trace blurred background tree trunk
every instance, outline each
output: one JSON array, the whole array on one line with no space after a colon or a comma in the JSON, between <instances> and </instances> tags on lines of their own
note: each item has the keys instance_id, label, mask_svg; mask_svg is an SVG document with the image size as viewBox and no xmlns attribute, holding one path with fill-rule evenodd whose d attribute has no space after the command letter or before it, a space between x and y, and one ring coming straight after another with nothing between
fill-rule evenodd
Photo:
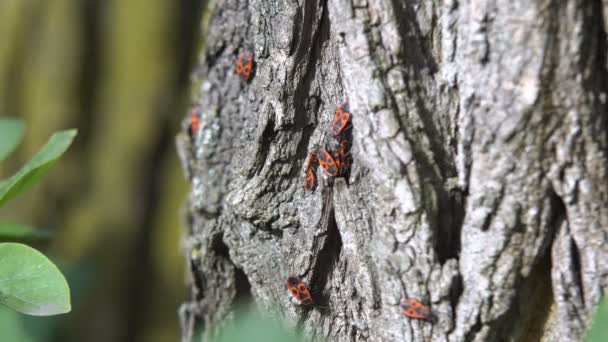
<instances>
[{"instance_id":1,"label":"blurred background tree trunk","mask_svg":"<svg viewBox=\"0 0 608 342\"><path fill-rule=\"evenodd\" d=\"M307 0L299 1L227 0L214 3L206 32L206 51L194 76L194 103L201 106L202 128L190 139L185 130L178 138L178 149L192 186L189 210L191 227L186 242L190 276L191 299L181 307L184 340L204 340L215 334L218 321L232 316L236 302L245 301L288 320L295 329L334 341L580 341L597 304L608 285L608 149L606 27L607 3L599 0L535 1L387 1ZM316 192L303 192L305 159L310 151L335 144L329 128L336 106L348 100L353 116L353 165L349 180L328 178L319 168ZM329 308L302 309L285 289L285 277L299 273L317 292L317 302ZM397 307L402 295L428 303L438 318L434 324L405 318ZM234 63L243 49L255 50L256 70L249 84L234 74Z\"/></svg>"}]
</instances>

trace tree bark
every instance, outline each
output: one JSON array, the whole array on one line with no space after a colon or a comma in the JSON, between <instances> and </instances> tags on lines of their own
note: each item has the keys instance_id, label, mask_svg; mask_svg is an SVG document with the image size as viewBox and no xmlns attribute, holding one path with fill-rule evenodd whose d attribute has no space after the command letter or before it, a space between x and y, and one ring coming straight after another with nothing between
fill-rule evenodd
<instances>
[{"instance_id":1,"label":"tree bark","mask_svg":"<svg viewBox=\"0 0 608 342\"><path fill-rule=\"evenodd\" d=\"M596 0L515 0L475 1L302 0L296 1L228 0L217 2L211 12L205 51L194 77L197 95L193 101L202 107L203 128L190 139L185 132L178 136L178 149L192 186L189 210L191 226L185 243L191 272L192 299L182 307L184 340L190 340L196 327L205 329L204 340L215 333L218 321L231 316L236 300L249 297L258 307L288 320L311 336L336 341L580 341L601 296L608 286L608 151L606 25L608 2ZM353 165L349 179L327 177L319 168L316 192L304 193L303 184L306 155L315 148L334 145L329 126L338 103L348 100L352 114ZM303 310L286 291L284 281L288 274L299 274L321 293L316 300L330 309ZM402 295L429 304L438 319L433 323L408 319L397 308ZM255 50L256 70L249 84L233 73L238 52L248 48Z\"/></svg>"}]
</instances>

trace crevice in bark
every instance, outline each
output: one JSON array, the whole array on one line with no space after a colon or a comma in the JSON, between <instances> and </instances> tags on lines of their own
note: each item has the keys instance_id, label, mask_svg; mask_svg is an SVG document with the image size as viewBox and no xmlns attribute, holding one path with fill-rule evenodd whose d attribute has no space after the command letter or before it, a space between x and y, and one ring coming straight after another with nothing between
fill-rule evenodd
<instances>
[{"instance_id":1,"label":"crevice in bark","mask_svg":"<svg viewBox=\"0 0 608 342\"><path fill-rule=\"evenodd\" d=\"M247 304L251 301L252 297L251 290L251 285L248 279L243 270L235 266L235 283L236 293L235 297L234 304L239 305Z\"/></svg>"},{"instance_id":2,"label":"crevice in bark","mask_svg":"<svg viewBox=\"0 0 608 342\"><path fill-rule=\"evenodd\" d=\"M549 189L547 195L550 199L551 216L547 223L547 236L546 241L541 248L540 256L530 271L529 275L522 283L516 293L518 305L512 305L506 317L518 317L518 321L514 319L507 320L507 324L497 331L498 335L511 333L515 341L541 341L545 327L550 318L552 306L555 302L551 276L552 265L551 250L558 229L566 218L566 208L562 200L553 189Z\"/></svg>"},{"instance_id":3,"label":"crevice in bark","mask_svg":"<svg viewBox=\"0 0 608 342\"><path fill-rule=\"evenodd\" d=\"M211 248L217 257L227 259L225 260L230 260L229 252L229 248L228 247L223 241L223 232L216 234L212 238Z\"/></svg>"},{"instance_id":4,"label":"crevice in bark","mask_svg":"<svg viewBox=\"0 0 608 342\"><path fill-rule=\"evenodd\" d=\"M462 276L459 273L454 279L454 281L450 290L450 297L449 295L450 306L452 307L451 314L452 322L456 322L456 309L462 295L464 288ZM452 333L456 327L455 325L452 325L451 329L445 332L446 336Z\"/></svg>"},{"instance_id":5,"label":"crevice in bark","mask_svg":"<svg viewBox=\"0 0 608 342\"><path fill-rule=\"evenodd\" d=\"M443 137L442 136L432 119L434 113L425 105L424 100L421 96L428 96L423 89L411 89L408 87L409 91L412 95L417 97L415 101L418 114L418 119L422 122L424 130L430 146L430 156L425 155L425 158L430 159L427 163L436 165L440 174L435 177L437 178L442 177L443 179L447 179L456 175L456 172L453 158L451 158L442 144ZM421 79L414 76L416 83L422 83ZM419 154L423 154L422 149Z\"/></svg>"},{"instance_id":6,"label":"crevice in bark","mask_svg":"<svg viewBox=\"0 0 608 342\"><path fill-rule=\"evenodd\" d=\"M481 321L481 318L479 314L477 314L475 319L475 323L467 332L464 338L464 342L473 341L475 340L475 336L480 332L483 327L483 325Z\"/></svg>"},{"instance_id":7,"label":"crevice in bark","mask_svg":"<svg viewBox=\"0 0 608 342\"><path fill-rule=\"evenodd\" d=\"M572 265L571 269L573 277L571 278L575 281L574 285L578 291L579 298L584 307L585 303L584 284L580 270L582 269L580 257L580 251L575 241L571 236L569 245L570 251L570 265ZM566 207L562 199L553 191L552 201L552 205L555 209L554 216L549 226L554 229L553 235L557 231L557 227L562 226L563 222L568 220ZM567 236L570 236L569 231Z\"/></svg>"},{"instance_id":8,"label":"crevice in bark","mask_svg":"<svg viewBox=\"0 0 608 342\"><path fill-rule=\"evenodd\" d=\"M573 279L576 281L576 287L579 292L578 294L581 302L585 307L584 284L580 270L582 266L581 264L580 255L579 249L574 239L570 239L570 246L571 252L570 254L572 258L571 263L573 267L572 271L574 275Z\"/></svg>"},{"instance_id":9,"label":"crevice in bark","mask_svg":"<svg viewBox=\"0 0 608 342\"><path fill-rule=\"evenodd\" d=\"M438 257L439 262L443 265L446 261L452 258L457 258L460 252L461 244L460 237L465 214L464 199L464 194L460 189L454 188L447 191L443 190L439 193L440 197L438 211L438 227L435 247L435 251Z\"/></svg>"},{"instance_id":10,"label":"crevice in bark","mask_svg":"<svg viewBox=\"0 0 608 342\"><path fill-rule=\"evenodd\" d=\"M516 314L519 318L519 324L506 328L514 332L514 336L516 340L527 341L537 341L541 340L544 333L545 327L550 318L552 307L555 303L551 274L552 266L552 253L551 248L556 237L559 228L567 218L566 215L566 208L562 200L553 189L549 189L551 217L547 223L547 240L540 252L541 256L530 272L530 276L525 281L522 289L517 292L519 305L511 308L521 308Z\"/></svg>"},{"instance_id":11,"label":"crevice in bark","mask_svg":"<svg viewBox=\"0 0 608 342\"><path fill-rule=\"evenodd\" d=\"M317 2L312 0L306 0L307 7L304 14L304 26L302 30L304 34L300 35L303 39L299 45L295 57L296 64L291 70L290 78L293 80L298 69L297 65L302 64L305 69L305 73L301 80L296 86L293 97L294 101L295 117L307 117L307 113L310 112L310 108L306 108L306 101L310 96L310 89L316 74L316 62L320 60L323 44L330 39L330 24L328 16L326 1L322 1L322 13L318 26L314 32L312 37L307 39L313 29L314 20L310 17L316 13L314 6ZM306 50L310 46L310 51L307 59ZM311 112L316 114L318 112Z\"/></svg>"},{"instance_id":12,"label":"crevice in bark","mask_svg":"<svg viewBox=\"0 0 608 342\"><path fill-rule=\"evenodd\" d=\"M507 319L501 320L502 326L495 328L496 337L505 336L511 336L514 341L540 341L543 334L544 327L548 320L551 312L551 306L554 304L551 277L551 250L547 249L540 259L532 269L528 277L522 279L522 283L515 293L516 295L515 304L510 306L510 310L503 316Z\"/></svg>"},{"instance_id":13,"label":"crevice in bark","mask_svg":"<svg viewBox=\"0 0 608 342\"><path fill-rule=\"evenodd\" d=\"M567 212L566 207L561 197L557 194L553 188L551 188L549 195L551 198L551 209L552 211L551 218L548 223L548 228L552 230L549 233L551 237L549 241L546 245L547 253L550 253L551 247L556 236L559 228L567 218Z\"/></svg>"},{"instance_id":14,"label":"crevice in bark","mask_svg":"<svg viewBox=\"0 0 608 342\"><path fill-rule=\"evenodd\" d=\"M407 2L396 0L392 0L392 6L395 12L396 23L401 37L405 40L413 36L417 38L415 42L419 49L412 49L411 44L405 43L401 52L403 55L407 54L408 58L402 58L403 61L414 62L414 70L420 70L426 68L430 69L431 74L433 74L438 70L436 61L432 56L432 49L430 41L424 41L422 31L417 23L417 15L415 9ZM408 53L408 51L419 51L423 54ZM405 49L407 46L407 52Z\"/></svg>"},{"instance_id":15,"label":"crevice in bark","mask_svg":"<svg viewBox=\"0 0 608 342\"><path fill-rule=\"evenodd\" d=\"M215 254L215 259L219 261L219 260L223 259L229 262L234 268L234 280L235 296L232 304L245 304L250 301L252 297L251 290L251 285L243 270L236 265L231 259L228 245L223 240L223 232L215 235L212 241L211 247Z\"/></svg>"},{"instance_id":16,"label":"crevice in bark","mask_svg":"<svg viewBox=\"0 0 608 342\"><path fill-rule=\"evenodd\" d=\"M301 156L298 160L305 160L308 154L310 139L314 132L317 120L313 120L313 124L309 125L309 114L317 115L322 102L319 95L309 93L316 74L316 62L321 59L321 51L325 42L329 40L330 24L327 12L326 1L322 2L322 14L317 28L313 34L312 38L305 41L296 41L300 37L308 37L313 30L312 25L314 22L310 16L317 12L315 7L316 1L306 1L307 6L303 16L300 7L295 19L294 28L304 16L303 26L301 30L304 34L297 34L301 32L294 29L294 36L292 40L292 46L298 46L295 57L296 64L291 70L290 78L294 79L298 63L304 63L305 73L296 86L293 95L294 113L294 130L303 129L302 135L296 149L296 157ZM293 167L291 176L298 177L301 169ZM307 44L312 44L310 47L309 58L305 58L305 50L309 45Z\"/></svg>"},{"instance_id":17,"label":"crevice in bark","mask_svg":"<svg viewBox=\"0 0 608 342\"><path fill-rule=\"evenodd\" d=\"M407 18L411 20L396 20L397 26L404 43L400 52L402 63L410 64L409 70L415 71L408 75L414 79L415 88L410 87L411 82L406 79L404 81L408 93L415 97L414 101L418 112L418 118L423 125L430 148L432 161L428 160L427 164L438 166L440 174L435 176L437 182L440 178L447 179L456 175L456 171L453 159L444 147L444 139L433 119L436 115L424 104L428 99L427 90L422 86L424 82L419 71L428 69L431 76L438 71L437 64L433 56L431 42L425 40L421 30L416 20L416 11L408 4L400 1L392 0L396 18ZM408 44L408 37L415 37L415 44ZM419 151L416 160L422 157L423 151ZM396 103L391 92L389 91L393 103ZM398 108L394 105L395 112L399 113ZM390 89L387 85L385 79L385 88ZM412 49L412 45L419 47ZM403 123L400 127L407 127ZM438 181L435 186L440 186Z\"/></svg>"},{"instance_id":18,"label":"crevice in bark","mask_svg":"<svg viewBox=\"0 0 608 342\"><path fill-rule=\"evenodd\" d=\"M301 24L301 28L296 26L300 30L294 30L294 36L293 45L297 46L295 54L295 59L298 61L303 61L306 55L306 51L311 44L314 43L316 32L313 32L314 16L317 12L315 5L318 2L315 0L304 0L304 7L298 6L298 14L295 18L304 18L296 21ZM292 71L292 75L296 71L295 67ZM297 39L301 37L301 41ZM313 37L310 37L312 33Z\"/></svg>"},{"instance_id":19,"label":"crevice in bark","mask_svg":"<svg viewBox=\"0 0 608 342\"><path fill-rule=\"evenodd\" d=\"M335 267L336 262L339 260L342 249L342 241L335 217L333 208L330 208L329 219L327 229L327 234L324 245L319 252L313 267L313 272L310 281L312 291L316 293L315 303L316 305L325 306L329 303L329 294L324 290L331 274Z\"/></svg>"},{"instance_id":20,"label":"crevice in bark","mask_svg":"<svg viewBox=\"0 0 608 342\"><path fill-rule=\"evenodd\" d=\"M283 238L283 230L281 229L273 229L270 222L269 224L268 222L268 227L264 229L260 229L265 231L272 236L278 241L282 240Z\"/></svg>"},{"instance_id":21,"label":"crevice in bark","mask_svg":"<svg viewBox=\"0 0 608 342\"><path fill-rule=\"evenodd\" d=\"M543 334L544 327L548 320L551 312L551 308L554 303L551 278L551 253L549 248L532 270L529 277L525 279L521 290L517 292L518 297L517 300L518 305L514 305L511 307L518 311L514 316L509 316L517 319L508 319L510 327L503 327L503 333L510 333L515 336L513 340L522 341L540 341Z\"/></svg>"},{"instance_id":22,"label":"crevice in bark","mask_svg":"<svg viewBox=\"0 0 608 342\"><path fill-rule=\"evenodd\" d=\"M308 93L316 71L315 63L318 59L323 42L329 38L329 30L325 30L324 34L320 34L324 26L329 27L329 21L327 15L326 4L323 0L321 18L316 29L312 27L315 23L313 17L317 11L315 7L317 1L313 0L306 0L305 4L303 25L299 35L303 39L298 43L298 47L294 57L297 64L291 69L290 78L293 80L298 69L297 65L302 63L305 68L305 74L301 81L297 86L294 99L297 101L301 100L303 102L309 94ZM307 96L297 97L298 94Z\"/></svg>"}]
</instances>

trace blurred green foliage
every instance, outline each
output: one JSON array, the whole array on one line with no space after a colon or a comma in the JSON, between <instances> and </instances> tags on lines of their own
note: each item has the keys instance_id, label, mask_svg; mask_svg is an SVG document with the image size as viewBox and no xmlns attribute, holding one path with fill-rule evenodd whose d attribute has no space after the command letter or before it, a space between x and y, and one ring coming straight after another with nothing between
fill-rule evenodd
<instances>
[{"instance_id":1,"label":"blurred green foliage","mask_svg":"<svg viewBox=\"0 0 608 342\"><path fill-rule=\"evenodd\" d=\"M585 340L587 342L604 342L608 341L608 300L605 296L601 301L592 322L590 331L588 333Z\"/></svg>"},{"instance_id":2,"label":"blurred green foliage","mask_svg":"<svg viewBox=\"0 0 608 342\"><path fill-rule=\"evenodd\" d=\"M0 161L3 161L18 145L22 140L24 128L23 121L16 119L0 119Z\"/></svg>"},{"instance_id":3,"label":"blurred green foliage","mask_svg":"<svg viewBox=\"0 0 608 342\"><path fill-rule=\"evenodd\" d=\"M36 229L32 227L20 224L10 223L4 223L0 222L0 242L13 241L34 241L38 240L47 239L51 236L50 232L43 230Z\"/></svg>"},{"instance_id":4,"label":"blurred green foliage","mask_svg":"<svg viewBox=\"0 0 608 342\"><path fill-rule=\"evenodd\" d=\"M53 135L45 146L17 172L13 175L0 183L0 206L19 194L25 191L35 183L57 160L67 149L71 144L76 134L76 130L69 130L53 134ZM0 120L0 127L5 125L4 120ZM9 141L6 143L10 145L13 143ZM10 127L13 122L9 122ZM4 142L1 140L0 145Z\"/></svg>"},{"instance_id":5,"label":"blurred green foliage","mask_svg":"<svg viewBox=\"0 0 608 342\"><path fill-rule=\"evenodd\" d=\"M29 336L23 325L20 315L15 311L8 308L4 306L0 306L0 331L2 331L2 336L6 341L27 342L35 342Z\"/></svg>"},{"instance_id":6,"label":"blurred green foliage","mask_svg":"<svg viewBox=\"0 0 608 342\"><path fill-rule=\"evenodd\" d=\"M214 342L303 342L304 340L300 335L290 331L278 321L273 319L253 310L249 310L244 307L236 310L236 319L226 324Z\"/></svg>"},{"instance_id":7,"label":"blurred green foliage","mask_svg":"<svg viewBox=\"0 0 608 342\"><path fill-rule=\"evenodd\" d=\"M0 242L0 303L22 313L31 315L44 316L66 313L71 310L70 293L69 287L61 271L45 256L33 248L20 243L8 242ZM77 131L71 130L54 134L46 145L16 173L0 182L0 207L10 200L30 188L67 149L71 144ZM0 160L4 160L17 146L22 139L24 126L18 119L0 119ZM0 223L0 241L11 241L39 237L43 234L32 228L18 224Z\"/></svg>"},{"instance_id":8,"label":"blurred green foliage","mask_svg":"<svg viewBox=\"0 0 608 342\"><path fill-rule=\"evenodd\" d=\"M0 3L0 116L18 116L28 123L24 143L0 170L0 177L5 177L30 157L51 133L71 126L79 129L79 138L64 159L50 170L45 180L0 209L0 215L14 222L27 222L52 232L55 237L49 242L37 242L37 246L60 262L72 289L72 313L47 320L17 317L28 339L11 338L11 342L28 341L177 341L180 335L176 311L185 296L183 259L180 253L180 213L188 188L175 153L173 139L186 115L189 95L188 88L190 70L196 58L196 43L199 39L200 21L204 5L203 1L187 0L152 2L141 0L7 0Z\"/></svg>"}]
</instances>

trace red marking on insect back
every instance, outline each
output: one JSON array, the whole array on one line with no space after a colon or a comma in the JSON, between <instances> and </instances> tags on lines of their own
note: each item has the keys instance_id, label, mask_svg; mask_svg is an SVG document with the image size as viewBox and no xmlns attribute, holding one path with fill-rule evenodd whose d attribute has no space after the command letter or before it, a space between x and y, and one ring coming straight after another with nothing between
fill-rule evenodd
<instances>
[{"instance_id":1,"label":"red marking on insect back","mask_svg":"<svg viewBox=\"0 0 608 342\"><path fill-rule=\"evenodd\" d=\"M252 50L247 49L241 52L236 62L235 69L235 73L240 76L243 80L248 81L253 73L254 63L254 54Z\"/></svg>"},{"instance_id":2,"label":"red marking on insect back","mask_svg":"<svg viewBox=\"0 0 608 342\"><path fill-rule=\"evenodd\" d=\"M399 307L403 314L411 318L421 319L426 320L430 320L432 316L431 315L431 311L429 307L414 299L410 298L402 298L401 302Z\"/></svg>"},{"instance_id":3,"label":"red marking on insect back","mask_svg":"<svg viewBox=\"0 0 608 342\"><path fill-rule=\"evenodd\" d=\"M337 136L341 134L350 123L351 118L351 114L348 110L348 102L343 102L345 103L340 104L337 109L334 116L332 123L332 133Z\"/></svg>"},{"instance_id":4,"label":"red marking on insect back","mask_svg":"<svg viewBox=\"0 0 608 342\"><path fill-rule=\"evenodd\" d=\"M308 287L302 280L300 276L294 275L290 275L286 281L286 286L291 293L298 301L304 305L309 305L313 303L312 296Z\"/></svg>"}]
</instances>

